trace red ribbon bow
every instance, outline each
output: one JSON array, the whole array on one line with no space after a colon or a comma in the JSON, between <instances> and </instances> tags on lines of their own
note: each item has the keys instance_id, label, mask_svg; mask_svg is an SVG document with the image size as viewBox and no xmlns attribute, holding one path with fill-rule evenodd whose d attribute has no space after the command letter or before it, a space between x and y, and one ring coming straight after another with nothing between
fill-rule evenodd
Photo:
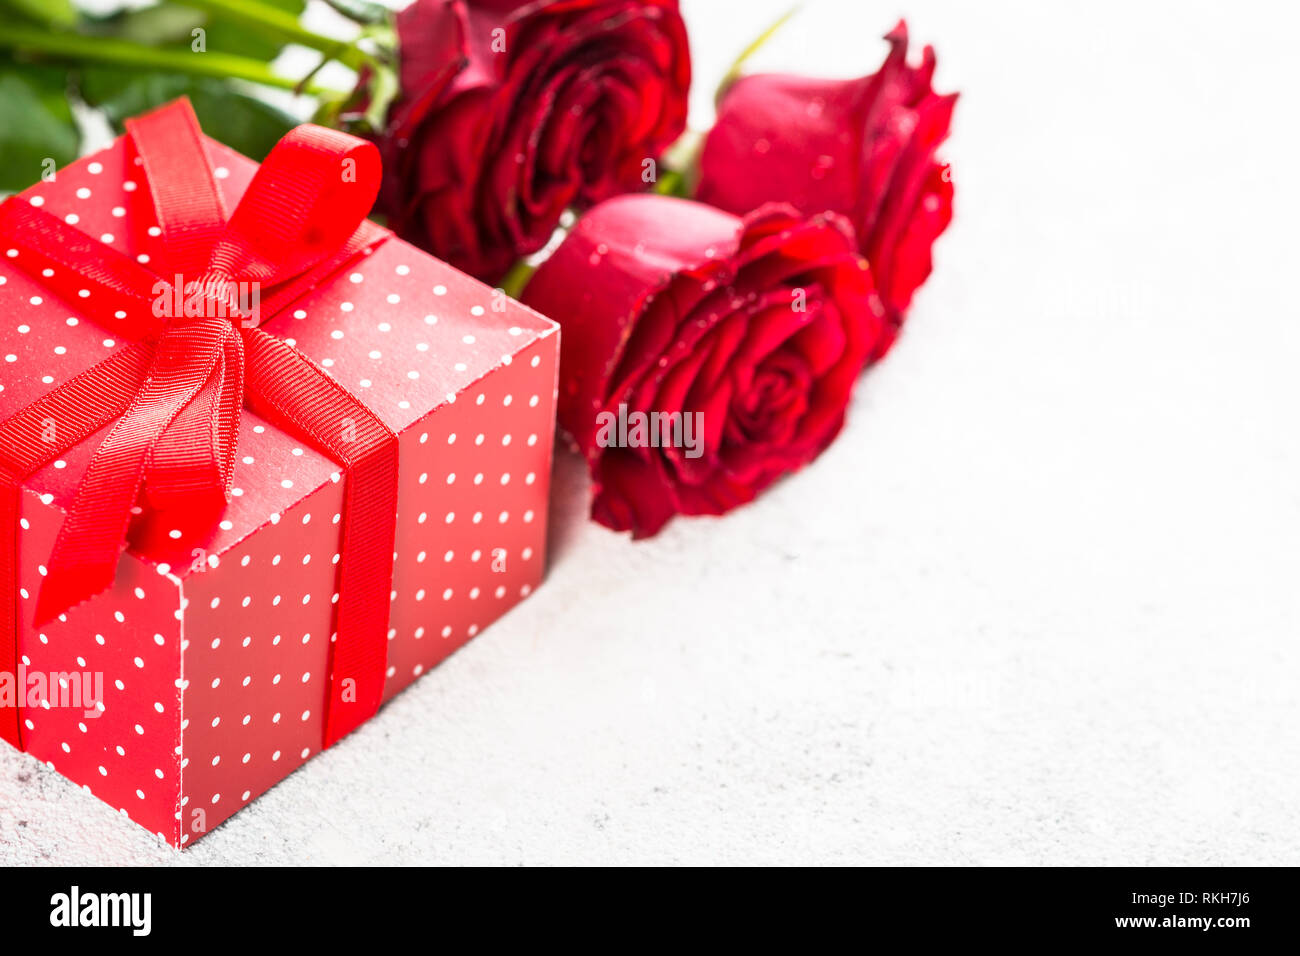
<instances>
[{"instance_id":1,"label":"red ribbon bow","mask_svg":"<svg viewBox=\"0 0 1300 956\"><path fill-rule=\"evenodd\" d=\"M135 505L216 511L228 503L241 407L245 405L343 464L346 481L335 627L324 743L329 746L374 714L380 704L385 677L397 485L397 440L390 428L298 350L257 327L390 233L366 221L382 176L375 146L337 131L304 124L284 136L261 166L228 221L196 118L187 100L180 100L126 124L142 165L166 248L157 273L16 196L0 206L0 238L21 252L15 263L93 319L136 341L0 424L0 530L13 544L0 550L0 665L17 672L19 621L17 562L19 491L24 480L97 430L115 421L91 462L59 534L37 602L35 621L40 624L111 585ZM21 748L18 709L0 709L0 736ZM260 316L243 307L234 292L245 282L260 290ZM43 421L58 420L58 442L48 442ZM200 305L180 312L166 305L189 300Z\"/></svg>"}]
</instances>

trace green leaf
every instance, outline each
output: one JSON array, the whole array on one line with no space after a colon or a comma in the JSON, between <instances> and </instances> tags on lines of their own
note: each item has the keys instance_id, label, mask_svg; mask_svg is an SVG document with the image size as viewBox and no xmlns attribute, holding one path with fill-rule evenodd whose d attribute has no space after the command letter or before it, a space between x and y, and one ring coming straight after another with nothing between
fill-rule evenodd
<instances>
[{"instance_id":1,"label":"green leaf","mask_svg":"<svg viewBox=\"0 0 1300 956\"><path fill-rule=\"evenodd\" d=\"M195 30L202 29L203 52L217 52L248 57L268 62L276 57L285 45L283 41L266 36L243 24L232 22L219 14L166 2L143 8L120 10L108 15L90 20L90 29L94 33L153 46L173 46L191 50L196 41ZM305 8L305 0L261 0L262 4L299 16ZM10 0L0 0L1 5Z\"/></svg>"},{"instance_id":2,"label":"green leaf","mask_svg":"<svg viewBox=\"0 0 1300 956\"><path fill-rule=\"evenodd\" d=\"M207 50L223 52L262 59L269 62L284 48L284 42L261 34L245 25L224 20L218 14L207 15L205 28L207 32L206 40ZM277 8L297 16L301 15L306 5L305 0L261 0L263 6Z\"/></svg>"},{"instance_id":3,"label":"green leaf","mask_svg":"<svg viewBox=\"0 0 1300 956\"><path fill-rule=\"evenodd\" d=\"M56 168L76 159L81 139L66 97L66 78L61 70L25 66L0 68L0 154L4 160L0 165L0 191L18 191L36 182L48 166L47 160L53 159Z\"/></svg>"},{"instance_id":4,"label":"green leaf","mask_svg":"<svg viewBox=\"0 0 1300 956\"><path fill-rule=\"evenodd\" d=\"M85 65L76 73L75 81L80 98L89 106L103 108L108 121L118 129L123 119L132 115L131 107L138 103L151 103L167 88L180 89L186 85L186 78L182 76L157 73L137 74L112 66ZM155 104L167 101L161 98Z\"/></svg>"},{"instance_id":5,"label":"green leaf","mask_svg":"<svg viewBox=\"0 0 1300 956\"><path fill-rule=\"evenodd\" d=\"M363 25L370 25L385 22L391 15L391 11L382 5L368 0L324 0L328 5L341 15Z\"/></svg>"},{"instance_id":6,"label":"green leaf","mask_svg":"<svg viewBox=\"0 0 1300 956\"><path fill-rule=\"evenodd\" d=\"M192 30L205 25L206 15L188 8L164 4L145 8L121 10L103 17L92 17L87 21L88 32L152 46L189 45L192 41Z\"/></svg>"},{"instance_id":7,"label":"green leaf","mask_svg":"<svg viewBox=\"0 0 1300 956\"><path fill-rule=\"evenodd\" d=\"M259 99L240 93L224 83L207 79L195 84L189 95L205 133L258 162L262 161L281 138L300 122L297 118Z\"/></svg>"},{"instance_id":8,"label":"green leaf","mask_svg":"<svg viewBox=\"0 0 1300 956\"><path fill-rule=\"evenodd\" d=\"M78 14L70 0L0 0L0 11L10 12L22 19L45 25L68 28L77 24Z\"/></svg>"},{"instance_id":9,"label":"green leaf","mask_svg":"<svg viewBox=\"0 0 1300 956\"><path fill-rule=\"evenodd\" d=\"M100 107L116 131L121 132L126 119L155 108L183 95L189 97L205 134L260 162L280 138L299 122L296 118L267 103L241 92L227 81L209 77L193 77L164 74L134 74L106 67L87 67L81 71L80 91L87 104Z\"/></svg>"}]
</instances>

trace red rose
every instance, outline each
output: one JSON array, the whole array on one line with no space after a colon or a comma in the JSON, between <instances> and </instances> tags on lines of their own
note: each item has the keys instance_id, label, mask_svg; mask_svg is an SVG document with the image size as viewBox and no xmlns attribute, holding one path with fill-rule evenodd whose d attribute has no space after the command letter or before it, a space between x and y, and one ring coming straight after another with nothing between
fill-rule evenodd
<instances>
[{"instance_id":1,"label":"red rose","mask_svg":"<svg viewBox=\"0 0 1300 956\"><path fill-rule=\"evenodd\" d=\"M523 3L506 0L418 0L397 15L402 96L392 107L382 142L386 175L381 201L397 233L471 274L493 282L521 256L536 251L549 240L562 212L573 204L591 204L618 193L645 189L644 165L678 137L685 126L690 70L686 33L675 0L563 0Z\"/></svg>"},{"instance_id":2,"label":"red rose","mask_svg":"<svg viewBox=\"0 0 1300 956\"><path fill-rule=\"evenodd\" d=\"M931 46L925 47L919 67L907 65L907 26L902 22L886 37L891 49L878 73L855 80L822 80L786 75L756 75L740 78L723 94L716 124L707 137L700 163L699 200L739 214L770 201L789 202L805 215L833 209L852 221L887 308L893 330L882 344L881 355L891 343L915 290L931 272L931 245L951 221L953 189L946 166L935 161L936 149L947 136L957 94L938 96L930 86L936 60Z\"/></svg>"},{"instance_id":3,"label":"red rose","mask_svg":"<svg viewBox=\"0 0 1300 956\"><path fill-rule=\"evenodd\" d=\"M594 481L593 518L616 530L631 530L637 537L655 534L674 514L720 514L748 501L776 479L814 459L839 432L853 384L887 328L884 310L847 222L831 212L805 220L787 206L765 206L742 219L698 203L652 194L612 198L588 212L526 287L523 301L562 323L558 418L587 458Z\"/></svg>"}]
</instances>

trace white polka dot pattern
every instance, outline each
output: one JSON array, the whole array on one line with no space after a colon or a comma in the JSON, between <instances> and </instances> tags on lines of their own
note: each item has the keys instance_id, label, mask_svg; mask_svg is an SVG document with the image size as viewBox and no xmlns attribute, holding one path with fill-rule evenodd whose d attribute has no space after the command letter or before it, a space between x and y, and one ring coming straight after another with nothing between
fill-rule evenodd
<instances>
[{"instance_id":1,"label":"white polka dot pattern","mask_svg":"<svg viewBox=\"0 0 1300 956\"><path fill-rule=\"evenodd\" d=\"M29 672L103 673L103 705L94 717L52 701L24 711L26 749L174 846L189 845L316 753L321 747L344 487L337 464L245 410L231 501L214 526L194 515L141 515L134 524L113 588L38 630L30 625L35 599L58 527L102 434L78 445L27 481L20 541L20 646ZM267 323L268 330L296 345L375 411L400 437L399 501L385 700L426 672L540 584L544 561L558 342L555 325L394 238ZM92 322L29 278L0 249L0 420L122 347L117 334ZM55 182L38 184L23 196L146 264L166 258L138 166L121 143L60 171ZM256 168L242 156L208 141L228 207L233 208Z\"/></svg>"}]
</instances>

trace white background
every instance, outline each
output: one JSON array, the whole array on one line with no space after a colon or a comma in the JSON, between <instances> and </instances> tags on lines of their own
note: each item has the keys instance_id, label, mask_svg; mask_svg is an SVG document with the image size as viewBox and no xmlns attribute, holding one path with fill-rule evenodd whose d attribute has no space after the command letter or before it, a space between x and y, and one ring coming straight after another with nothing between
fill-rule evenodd
<instances>
[{"instance_id":1,"label":"white background","mask_svg":"<svg viewBox=\"0 0 1300 956\"><path fill-rule=\"evenodd\" d=\"M753 65L847 76L876 69L897 14L906 13L915 39L939 48L938 89L962 91L951 142L958 210L898 348L862 381L844 435L819 462L725 519L678 520L656 539L636 544L585 521L585 477L572 456L556 462L551 576L537 594L339 744L181 855L52 772L6 748L0 755L0 863L164 862L1156 864L1297 862L1300 731L1300 457L1296 257L1296 7L1286 3L830 2L810 2ZM713 86L730 60L786 3L687 1L697 78L693 123L707 126Z\"/></svg>"}]
</instances>

